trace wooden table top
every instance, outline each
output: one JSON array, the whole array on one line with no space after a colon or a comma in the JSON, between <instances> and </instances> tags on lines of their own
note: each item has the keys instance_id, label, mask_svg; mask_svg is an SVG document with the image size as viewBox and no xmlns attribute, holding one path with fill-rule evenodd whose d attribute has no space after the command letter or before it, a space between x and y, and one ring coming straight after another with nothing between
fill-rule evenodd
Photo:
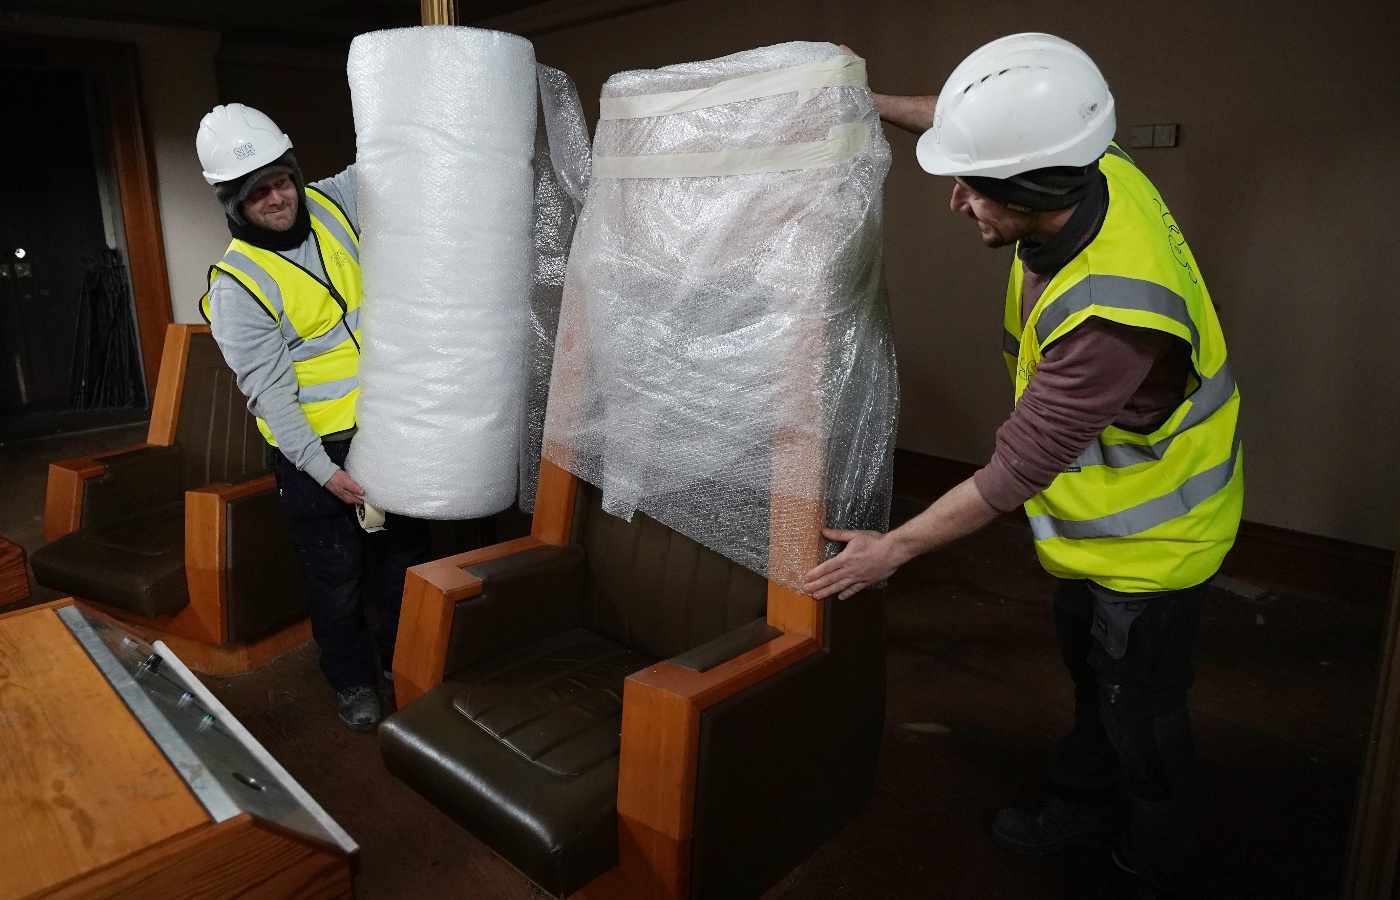
<instances>
[{"instance_id":1,"label":"wooden table top","mask_svg":"<svg viewBox=\"0 0 1400 900\"><path fill-rule=\"evenodd\" d=\"M0 900L23 897L56 885L206 823L209 816L51 607L41 607L0 617L0 836Z\"/></svg>"}]
</instances>

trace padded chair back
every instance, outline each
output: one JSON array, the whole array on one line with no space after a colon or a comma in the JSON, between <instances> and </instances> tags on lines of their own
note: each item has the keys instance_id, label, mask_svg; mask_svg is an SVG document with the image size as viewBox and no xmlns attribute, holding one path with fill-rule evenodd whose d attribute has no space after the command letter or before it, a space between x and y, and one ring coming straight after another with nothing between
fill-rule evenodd
<instances>
[{"instance_id":1,"label":"padded chair back","mask_svg":"<svg viewBox=\"0 0 1400 900\"><path fill-rule=\"evenodd\" d=\"M574 541L583 545L587 556L584 604L585 626L650 659L668 659L740 628L766 613L767 581L759 575L638 512L630 523L601 511L601 491L580 480L574 523Z\"/></svg>"},{"instance_id":2,"label":"padded chair back","mask_svg":"<svg viewBox=\"0 0 1400 900\"><path fill-rule=\"evenodd\" d=\"M247 408L247 402L237 387L235 375L225 362L212 334L194 333L191 338L177 424L176 443L181 449L181 491L219 483L238 483L267 474L267 445L257 428L255 419Z\"/></svg>"}]
</instances>

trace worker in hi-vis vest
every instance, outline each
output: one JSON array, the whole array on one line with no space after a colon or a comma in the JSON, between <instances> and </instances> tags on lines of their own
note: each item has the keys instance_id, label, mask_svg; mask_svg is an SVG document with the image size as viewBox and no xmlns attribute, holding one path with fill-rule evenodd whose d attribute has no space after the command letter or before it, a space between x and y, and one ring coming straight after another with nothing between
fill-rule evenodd
<instances>
[{"instance_id":1,"label":"worker in hi-vis vest","mask_svg":"<svg viewBox=\"0 0 1400 900\"><path fill-rule=\"evenodd\" d=\"M970 533L1023 504L1041 563L1056 579L1054 614L1058 640L1075 688L1075 725L1050 758L1045 789L1024 806L999 811L991 826L997 844L1032 856L1095 842L1113 851L1122 897L1167 897L1180 890L1195 834L1196 772L1186 700L1193 677L1191 654L1205 590L1237 535L1243 496L1238 394L1218 318L1192 251L1158 191L1114 138L1114 101L1098 68L1080 48L1047 34L1018 34L985 45L959 64L938 97L875 96L883 119L918 134L917 161L931 174L955 177L950 207L973 220L986 247L1016 247L1006 298L1002 346L1017 402L998 432L992 461L916 517L890 533L829 531L846 548L808 574L804 589L816 597L847 596L887 578L907 561Z\"/></svg>"},{"instance_id":2,"label":"worker in hi-vis vest","mask_svg":"<svg viewBox=\"0 0 1400 900\"><path fill-rule=\"evenodd\" d=\"M355 430L360 346L361 281L354 166L331 178L305 185L289 139L267 115L238 103L216 107L202 119L195 142L203 173L223 207L232 240L222 259L211 266L200 308L268 444L282 510L288 518L307 585L313 635L319 647L321 669L335 690L338 714L347 726L358 731L374 729L382 715L375 683L375 649L384 678L390 679L406 567L429 558L428 531L424 521L388 514L383 532L365 533L355 515L365 492L343 468ZM377 619L372 641L361 594L369 592Z\"/></svg>"}]
</instances>

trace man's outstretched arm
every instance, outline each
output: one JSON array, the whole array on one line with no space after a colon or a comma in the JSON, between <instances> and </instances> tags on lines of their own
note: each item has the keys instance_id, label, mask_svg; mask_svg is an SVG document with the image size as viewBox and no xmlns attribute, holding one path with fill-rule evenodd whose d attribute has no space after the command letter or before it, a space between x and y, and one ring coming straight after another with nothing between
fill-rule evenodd
<instances>
[{"instance_id":1,"label":"man's outstretched arm","mask_svg":"<svg viewBox=\"0 0 1400 900\"><path fill-rule=\"evenodd\" d=\"M920 136L931 127L937 102L937 95L921 96L888 95L871 92L882 120ZM840 44L840 49L853 55L859 55L846 44Z\"/></svg>"},{"instance_id":2,"label":"man's outstretched arm","mask_svg":"<svg viewBox=\"0 0 1400 900\"><path fill-rule=\"evenodd\" d=\"M920 96L905 96L874 93L873 98L882 120L917 135L921 135L932 126L938 95Z\"/></svg>"},{"instance_id":3,"label":"man's outstretched arm","mask_svg":"<svg viewBox=\"0 0 1400 900\"><path fill-rule=\"evenodd\" d=\"M891 532L825 530L824 534L829 540L846 542L846 547L838 554L806 574L803 591L820 600L837 593L842 600L869 586L885 580L910 559L940 548L983 527L1001 514L984 500L970 477L945 494L918 516Z\"/></svg>"}]
</instances>

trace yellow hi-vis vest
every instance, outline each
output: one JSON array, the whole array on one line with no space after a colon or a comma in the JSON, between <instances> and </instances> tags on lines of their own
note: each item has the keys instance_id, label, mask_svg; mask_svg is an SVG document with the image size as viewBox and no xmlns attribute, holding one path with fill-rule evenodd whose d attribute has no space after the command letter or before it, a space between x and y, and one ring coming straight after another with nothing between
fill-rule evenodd
<instances>
[{"instance_id":1,"label":"yellow hi-vis vest","mask_svg":"<svg viewBox=\"0 0 1400 900\"><path fill-rule=\"evenodd\" d=\"M328 283L281 255L235 238L220 261L209 268L209 287L220 271L238 280L276 321L287 344L298 383L298 400L314 432L322 436L344 431L355 425L355 405L359 390L359 322L362 291L358 235L334 200L309 185L306 190L311 226ZM257 418L257 426L270 445L278 445L264 419ZM208 291L199 304L204 319L211 321Z\"/></svg>"},{"instance_id":2,"label":"yellow hi-vis vest","mask_svg":"<svg viewBox=\"0 0 1400 900\"><path fill-rule=\"evenodd\" d=\"M1109 426L1068 469L1025 504L1041 564L1056 577L1090 580L1118 592L1147 592L1191 587L1214 575L1234 541L1240 520L1243 496L1242 452L1238 430L1239 393L1229 366L1223 333L1192 253L1153 185L1115 144L1099 162L1108 185L1109 203L1099 234L1052 279L1022 326L1021 309L1023 271L1019 257L1013 265L1006 302L1004 348L1018 400L1035 372L1045 348L1092 317L1165 332L1190 343L1194 371L1184 399L1160 428L1146 436Z\"/></svg>"}]
</instances>

